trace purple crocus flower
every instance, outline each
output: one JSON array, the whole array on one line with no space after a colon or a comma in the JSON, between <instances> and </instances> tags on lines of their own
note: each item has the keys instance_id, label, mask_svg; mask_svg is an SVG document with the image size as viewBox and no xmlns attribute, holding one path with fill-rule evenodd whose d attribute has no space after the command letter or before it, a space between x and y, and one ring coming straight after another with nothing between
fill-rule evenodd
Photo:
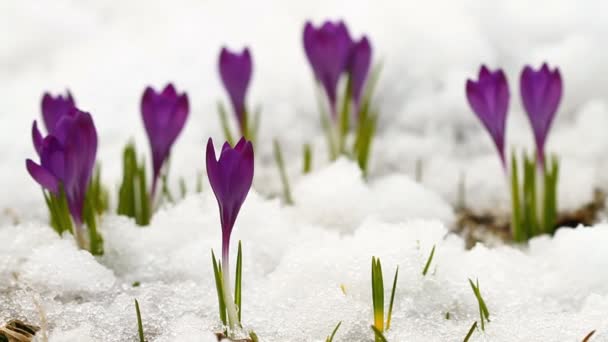
<instances>
[{"instance_id":1,"label":"purple crocus flower","mask_svg":"<svg viewBox=\"0 0 608 342\"><path fill-rule=\"evenodd\" d=\"M336 113L337 87L341 74L344 72L348 65L352 41L346 25L341 21L335 23L327 21L320 28L315 28L311 22L307 22L304 29L303 40L306 55L313 70L315 77L323 86L328 97L332 113L335 119Z\"/></svg>"},{"instance_id":2,"label":"purple crocus flower","mask_svg":"<svg viewBox=\"0 0 608 342\"><path fill-rule=\"evenodd\" d=\"M157 181L160 174L161 167L169 155L171 148L184 126L189 112L189 102L186 93L178 94L172 84L168 84L161 93L157 93L152 87L147 87L144 92L141 101L141 112L151 149L153 166L153 175L152 186L150 195L153 197L155 193Z\"/></svg>"},{"instance_id":3,"label":"purple crocus flower","mask_svg":"<svg viewBox=\"0 0 608 342\"><path fill-rule=\"evenodd\" d=\"M241 133L245 134L246 124L246 111L245 100L248 87L251 79L252 71L252 61L249 49L245 48L241 53L232 52L222 47L219 58L219 72L224 86L229 95L235 115L239 123Z\"/></svg>"},{"instance_id":4,"label":"purple crocus flower","mask_svg":"<svg viewBox=\"0 0 608 342\"><path fill-rule=\"evenodd\" d=\"M521 73L520 84L520 88L523 105L526 111L534 132L538 160L544 168L544 148L548 132L560 102L562 94L562 79L558 68L550 70L547 64L544 62L540 69L536 71L529 66L526 66Z\"/></svg>"},{"instance_id":5,"label":"purple crocus flower","mask_svg":"<svg viewBox=\"0 0 608 342\"><path fill-rule=\"evenodd\" d=\"M486 128L490 134L498 151L504 169L506 169L506 165L504 149L505 131L505 126L510 96L507 80L503 71L499 69L495 71L491 71L484 65L482 65L479 72L478 80L474 81L469 79L466 83L466 96L471 107Z\"/></svg>"},{"instance_id":6,"label":"purple crocus flower","mask_svg":"<svg viewBox=\"0 0 608 342\"><path fill-rule=\"evenodd\" d=\"M214 146L211 138L209 138L206 151L206 165L208 178L218 203L222 230L222 274L226 307L231 328L238 321L236 307L232 299L230 287L229 246L231 233L239 211L251 187L254 173L254 153L252 143L243 138L232 148L228 142L224 143L218 160L216 158Z\"/></svg>"},{"instance_id":7,"label":"purple crocus flower","mask_svg":"<svg viewBox=\"0 0 608 342\"><path fill-rule=\"evenodd\" d=\"M61 95L54 97L48 93L44 93L41 103L41 108L44 125L48 134L53 134L55 128L60 118L68 114L76 107L75 102L71 94L68 89L65 96ZM32 127L32 136L35 149L39 156L43 137L37 126L37 122L35 120Z\"/></svg>"},{"instance_id":8,"label":"purple crocus flower","mask_svg":"<svg viewBox=\"0 0 608 342\"><path fill-rule=\"evenodd\" d=\"M97 133L91 115L74 108L59 119L54 129L53 133L43 138L40 147L40 165L30 159L26 159L26 167L31 176L43 187L55 195L59 194L60 185L62 186L66 196L71 215L78 228L82 223L82 212L84 205L86 193L94 167L97 149Z\"/></svg>"},{"instance_id":9,"label":"purple crocus flower","mask_svg":"<svg viewBox=\"0 0 608 342\"><path fill-rule=\"evenodd\" d=\"M371 62L372 49L367 37L363 36L358 42L354 42L352 46L349 66L352 85L352 89L353 99L357 108L360 104L361 98L365 83L366 82Z\"/></svg>"},{"instance_id":10,"label":"purple crocus flower","mask_svg":"<svg viewBox=\"0 0 608 342\"><path fill-rule=\"evenodd\" d=\"M236 219L240 209L251 187L254 171L254 153L252 143L242 137L233 149L228 142L224 143L218 160L216 158L214 146L211 138L207 142L206 157L206 165L209 181L217 200L220 212L220 216L222 229L222 241L223 255L227 255L228 251L230 236Z\"/></svg>"}]
</instances>

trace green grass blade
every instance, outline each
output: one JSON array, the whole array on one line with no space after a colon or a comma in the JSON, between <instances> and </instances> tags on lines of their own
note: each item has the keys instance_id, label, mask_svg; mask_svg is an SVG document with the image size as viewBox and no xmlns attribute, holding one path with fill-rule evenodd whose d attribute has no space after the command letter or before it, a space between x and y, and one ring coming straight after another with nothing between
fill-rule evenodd
<instances>
[{"instance_id":1,"label":"green grass blade","mask_svg":"<svg viewBox=\"0 0 608 342\"><path fill-rule=\"evenodd\" d=\"M216 260L213 250L212 251L212 261L216 286L216 289L218 297L218 303L220 319L225 327L227 323L226 310L226 306L224 300L223 287L222 280L221 267Z\"/></svg>"},{"instance_id":2,"label":"green grass blade","mask_svg":"<svg viewBox=\"0 0 608 342\"><path fill-rule=\"evenodd\" d=\"M285 203L291 206L294 202L291 194L289 180L287 175L280 145L277 139L273 139L273 148L275 161L277 165L280 175L281 180L283 185L283 191Z\"/></svg>"},{"instance_id":3,"label":"green grass blade","mask_svg":"<svg viewBox=\"0 0 608 342\"><path fill-rule=\"evenodd\" d=\"M433 246L422 273L423 276L427 276L426 275L431 264L434 256L435 250L436 245L433 245Z\"/></svg>"},{"instance_id":4,"label":"green grass blade","mask_svg":"<svg viewBox=\"0 0 608 342\"><path fill-rule=\"evenodd\" d=\"M395 297L399 268L398 266L397 266L393 281L393 285L392 286L390 299L388 312L387 314L386 329L384 330L388 330L390 327L392 315L393 306Z\"/></svg>"},{"instance_id":5,"label":"green grass blade","mask_svg":"<svg viewBox=\"0 0 608 342\"><path fill-rule=\"evenodd\" d=\"M375 335L375 342L388 342L386 338L383 334L383 332L373 325L371 325L371 329L372 329Z\"/></svg>"},{"instance_id":6,"label":"green grass blade","mask_svg":"<svg viewBox=\"0 0 608 342\"><path fill-rule=\"evenodd\" d=\"M331 335L326 338L326 342L333 342L333 340L336 334L342 323L342 321L340 321L335 327L332 332Z\"/></svg>"},{"instance_id":7,"label":"green grass blade","mask_svg":"<svg viewBox=\"0 0 608 342\"><path fill-rule=\"evenodd\" d=\"M136 298L135 300L135 304L137 320L138 327L138 331L139 341L141 342L145 342L143 327L140 310L139 304Z\"/></svg>"},{"instance_id":8,"label":"green grass blade","mask_svg":"<svg viewBox=\"0 0 608 342\"><path fill-rule=\"evenodd\" d=\"M477 326L477 323L476 320L470 328L468 332L463 341L464 342L468 342L470 338L475 330Z\"/></svg>"},{"instance_id":9,"label":"green grass blade","mask_svg":"<svg viewBox=\"0 0 608 342\"><path fill-rule=\"evenodd\" d=\"M226 141L228 141L231 146L234 146L234 141L233 137L228 120L228 116L226 111L222 102L218 102L218 110L220 121L224 134Z\"/></svg>"},{"instance_id":10,"label":"green grass blade","mask_svg":"<svg viewBox=\"0 0 608 342\"><path fill-rule=\"evenodd\" d=\"M241 241L239 241L238 247L236 267L235 288L235 303L238 310L238 319L241 323L241 315L242 311L241 307L242 299L241 295L242 283L242 250Z\"/></svg>"}]
</instances>

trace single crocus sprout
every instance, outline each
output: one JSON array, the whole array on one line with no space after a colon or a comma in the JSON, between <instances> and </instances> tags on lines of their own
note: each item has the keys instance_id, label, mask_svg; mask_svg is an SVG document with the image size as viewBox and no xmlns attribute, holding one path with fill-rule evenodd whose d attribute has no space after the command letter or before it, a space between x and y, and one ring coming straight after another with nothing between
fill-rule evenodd
<instances>
[{"instance_id":1,"label":"single crocus sprout","mask_svg":"<svg viewBox=\"0 0 608 342\"><path fill-rule=\"evenodd\" d=\"M321 27L317 28L313 26L311 22L306 22L303 35L303 43L306 55L314 73L316 80L321 83L327 95L331 109L332 116L336 119L336 115L337 86L341 75L346 69L348 65L352 43L352 40L345 24L341 21L334 23L327 20Z\"/></svg>"},{"instance_id":2,"label":"single crocus sprout","mask_svg":"<svg viewBox=\"0 0 608 342\"><path fill-rule=\"evenodd\" d=\"M226 48L222 48L220 53L218 65L220 76L223 83L224 87L228 93L235 115L238 121L241 132L245 135L246 125L246 107L245 103L247 90L252 76L252 60L250 52L248 48L244 48L241 53L231 52Z\"/></svg>"},{"instance_id":3,"label":"single crocus sprout","mask_svg":"<svg viewBox=\"0 0 608 342\"><path fill-rule=\"evenodd\" d=\"M363 36L358 42L354 42L352 46L349 67L352 85L352 93L355 106L358 108L360 104L363 91L368 75L371 63L372 49L367 37Z\"/></svg>"},{"instance_id":4,"label":"single crocus sprout","mask_svg":"<svg viewBox=\"0 0 608 342\"><path fill-rule=\"evenodd\" d=\"M187 119L189 111L189 103L187 94L183 93L179 95L171 82L159 94L151 87L146 87L141 100L141 112L144 124L149 141L152 153L153 173L152 183L150 195L153 199L155 193L157 182L160 175L161 168L168 157L172 146L183 128Z\"/></svg>"},{"instance_id":5,"label":"single crocus sprout","mask_svg":"<svg viewBox=\"0 0 608 342\"><path fill-rule=\"evenodd\" d=\"M230 285L229 250L231 234L240 209L251 187L254 173L254 153L252 143L243 138L232 148L227 141L223 146L219 158L216 159L215 149L211 138L209 138L206 150L206 166L209 181L218 203L222 230L222 272L225 301L231 326L237 321L236 310L231 294Z\"/></svg>"},{"instance_id":6,"label":"single crocus sprout","mask_svg":"<svg viewBox=\"0 0 608 342\"><path fill-rule=\"evenodd\" d=\"M30 159L26 159L26 167L33 179L46 189L55 195L59 195L62 186L67 200L70 213L77 228L76 235L79 239L79 231L83 222L83 211L86 193L92 174L95 162L97 149L97 132L90 114L74 108L59 119L52 134L47 135L42 141L40 148L40 165ZM84 238L80 234L80 239Z\"/></svg>"},{"instance_id":7,"label":"single crocus sprout","mask_svg":"<svg viewBox=\"0 0 608 342\"><path fill-rule=\"evenodd\" d=\"M501 162L504 170L506 170L506 164L504 148L505 140L505 127L510 95L508 84L505 74L500 68L495 71L490 70L483 64L480 69L477 81L467 80L466 85L466 94L469 104L477 116L490 134L498 151Z\"/></svg>"},{"instance_id":8,"label":"single crocus sprout","mask_svg":"<svg viewBox=\"0 0 608 342\"><path fill-rule=\"evenodd\" d=\"M48 134L53 134L55 128L60 118L71 112L76 106L75 102L71 94L68 89L65 96L59 95L55 97L48 93L49 92L44 93L41 102L41 111L44 125ZM34 148L39 156L43 138L42 134L39 130L35 120L32 127L32 135Z\"/></svg>"},{"instance_id":9,"label":"single crocus sprout","mask_svg":"<svg viewBox=\"0 0 608 342\"><path fill-rule=\"evenodd\" d=\"M533 130L535 139L538 159L544 169L545 155L544 147L548 133L561 99L562 93L562 79L558 68L550 69L544 62L538 71L529 66L525 66L521 73L520 84L520 88L523 105L527 114Z\"/></svg>"}]
</instances>

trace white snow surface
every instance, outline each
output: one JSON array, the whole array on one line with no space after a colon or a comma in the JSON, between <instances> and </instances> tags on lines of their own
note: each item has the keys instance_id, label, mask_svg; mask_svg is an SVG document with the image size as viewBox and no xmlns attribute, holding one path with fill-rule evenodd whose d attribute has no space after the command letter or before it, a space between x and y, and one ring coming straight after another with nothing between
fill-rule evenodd
<instances>
[{"instance_id":1,"label":"white snow surface","mask_svg":"<svg viewBox=\"0 0 608 342\"><path fill-rule=\"evenodd\" d=\"M188 93L192 110L185 130L173 148L171 170L174 183L182 175L192 188L195 174L204 169L204 142L211 135L218 144L222 137L216 112L217 100L227 101L215 68L220 47L251 46L255 67L248 104L262 106L261 135L256 147L256 172L254 186L237 221L232 244L242 239L244 251L243 318L246 328L255 330L262 341L322 341L341 320L336 341L371 341L370 257L381 256L386 285L399 264L399 280L389 341L461 341L480 313L467 279L478 279L491 316L485 332L476 331L470 341L580 341L592 330L597 330L591 341L608 340L608 254L608 224L559 230L555 236L534 238L527 246L465 249L463 239L451 233L460 178L464 178L467 204L477 210L509 210L507 185L491 140L467 105L464 95L464 80L475 77L480 63L505 69L510 83L511 100L507 134L508 146L532 149L531 131L519 101L518 78L524 64L538 65L544 61L561 68L565 92L548 143L548 150L560 154L559 208L574 209L589 201L594 188L606 189L608 140L608 77L608 50L604 46L608 23L604 18L608 5L606 1L527 0L397 1L158 1L142 0L107 2L67 0L43 1L0 1L0 122L2 126L0 163L0 323L15 317L41 324L40 311L45 312L50 341L136 341L134 298L140 301L148 341L214 341L219 320L209 251L221 248L217 205L207 182L203 194L191 194L175 205L163 207L145 229L125 218L107 214L100 223L107 253L99 258L77 249L71 236L58 237L46 223L46 209L39 188L25 170L24 159L35 156L30 137L31 120L40 119L40 99L44 90L56 94L70 88L80 108L92 112L100 138L98 156L103 166L103 180L114 193L119 183L121 149L130 138L148 155L147 144L138 109L144 86L162 87L169 81ZM305 20L345 19L354 35L368 34L383 68L375 99L382 113L372 154L369 182L364 182L357 167L345 159L327 164L310 69L303 53L301 35ZM294 207L285 207L274 195L282 190L272 157L272 138L280 139L293 188ZM314 144L314 173L300 176L302 143ZM437 249L429 275L420 274L433 244ZM423 169L421 182L413 181L417 162Z\"/></svg>"}]
</instances>

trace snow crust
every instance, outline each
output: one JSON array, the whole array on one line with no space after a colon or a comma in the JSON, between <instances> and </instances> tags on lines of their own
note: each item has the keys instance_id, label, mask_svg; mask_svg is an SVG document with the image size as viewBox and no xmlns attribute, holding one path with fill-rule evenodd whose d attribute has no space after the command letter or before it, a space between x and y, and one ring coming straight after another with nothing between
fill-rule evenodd
<instances>
[{"instance_id":1,"label":"snow crust","mask_svg":"<svg viewBox=\"0 0 608 342\"><path fill-rule=\"evenodd\" d=\"M460 179L464 179L466 203L477 210L509 210L507 184L490 139L468 107L464 95L464 80L475 75L480 63L505 69L510 83L511 101L507 133L509 146L532 150L530 127L521 107L517 85L521 66L546 61L561 68L566 90L547 147L561 156L559 207L566 210L577 208L591 199L594 188L607 188L608 101L608 49L602 48L608 29L606 1L414 1L352 2L326 1L289 2L272 0L224 2L185 0L168 2L152 1L92 2L57 0L52 2L0 1L0 64L0 122L2 126L0 164L0 323L16 317L40 323L40 310L45 313L51 341L136 341L134 297L141 303L145 331L150 341L214 341L213 331L218 328L217 305L209 251L221 247L217 206L207 183L202 194L191 194L174 206L162 207L148 228L140 228L126 218L109 215L100 223L107 253L99 259L77 250L70 236L58 237L46 224L46 211L40 190L26 173L23 159L34 156L30 135L31 121L40 118L39 101L44 90L58 93L69 87L81 108L92 112L100 136L99 157L103 165L103 179L113 193L119 184L121 149L131 137L143 153L149 153L137 105L145 85L161 86L170 81L190 95L191 114L185 130L175 146L171 166L173 182L183 175L191 188L196 174L204 169L204 140L223 137L216 114L216 100L226 101L216 70L218 49L225 44L234 49L246 44L252 48L255 68L248 104L263 106L260 140L257 145L255 191L251 192L238 219L234 239L244 241L244 323L265 341L322 341L339 321L343 321L336 341L371 341L370 261L373 255L381 257L386 284L399 264L399 280L392 327L387 336L390 341L460 341L478 315L477 304L466 278L478 279L492 318L484 333L476 332L470 341L579 341L593 329L598 329L592 340L608 340L608 255L608 224L560 230L553 238L537 237L524 247L502 246L490 249L479 245L467 251L461 238L451 234ZM327 165L310 71L300 44L304 20L318 21L343 17L355 35L368 34L384 66L376 97L382 115L373 147L369 183L363 182L356 166L343 159ZM282 190L273 160L271 139L281 140L296 204L286 208L273 196ZM314 172L300 176L302 143L314 144ZM433 244L437 248L430 275L420 274ZM422 166L421 182L414 181L417 163Z\"/></svg>"}]
</instances>

